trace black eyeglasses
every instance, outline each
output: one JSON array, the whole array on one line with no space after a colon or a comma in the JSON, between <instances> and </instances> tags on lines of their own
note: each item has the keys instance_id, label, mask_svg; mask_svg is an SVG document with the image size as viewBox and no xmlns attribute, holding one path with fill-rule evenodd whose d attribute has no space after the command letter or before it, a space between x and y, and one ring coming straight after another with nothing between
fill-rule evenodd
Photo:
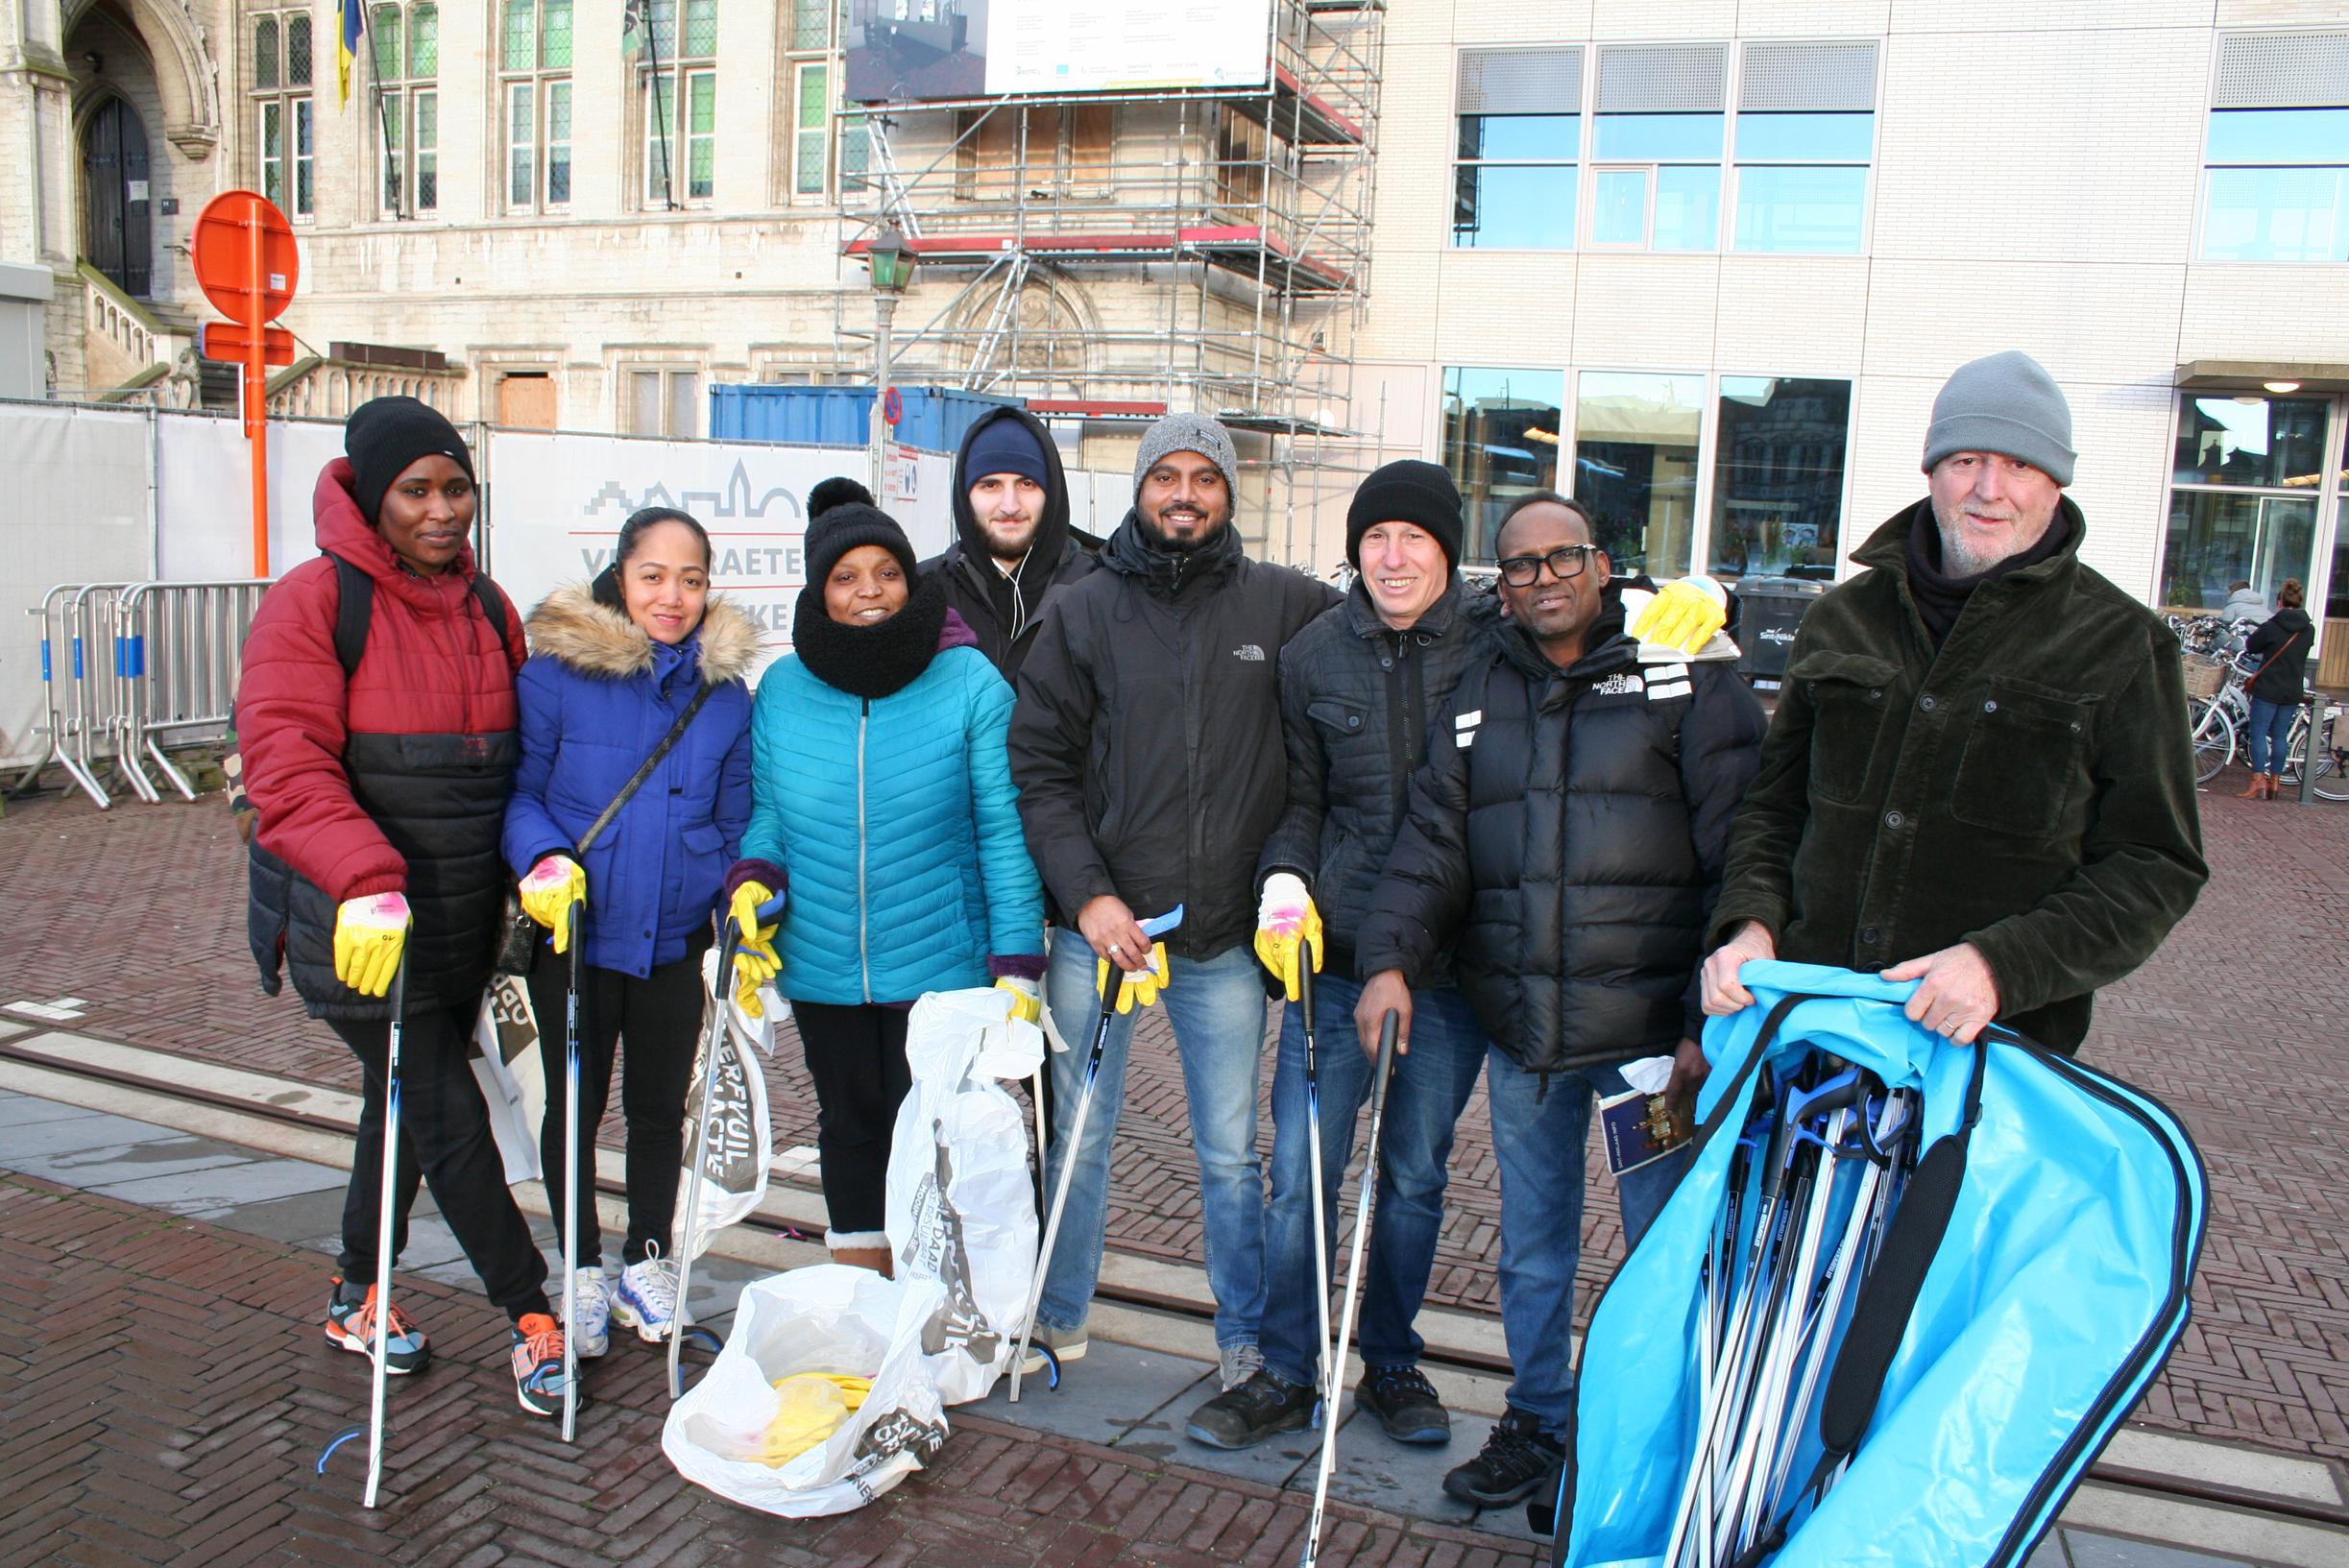
<instances>
[{"instance_id":1,"label":"black eyeglasses","mask_svg":"<svg viewBox=\"0 0 2349 1568\"><path fill-rule=\"evenodd\" d=\"M1558 547L1543 556L1522 556L1504 559L1498 562L1498 567L1503 581L1510 586L1523 588L1532 586L1539 580L1541 569L1545 563L1557 579L1565 580L1581 575L1586 568L1590 558L1599 553L1598 545L1590 544L1570 544Z\"/></svg>"}]
</instances>

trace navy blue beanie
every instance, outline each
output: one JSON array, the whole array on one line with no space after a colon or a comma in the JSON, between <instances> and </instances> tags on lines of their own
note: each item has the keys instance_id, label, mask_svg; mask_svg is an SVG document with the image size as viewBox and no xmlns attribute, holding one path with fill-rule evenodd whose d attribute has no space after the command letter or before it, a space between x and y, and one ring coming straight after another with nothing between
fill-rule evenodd
<instances>
[{"instance_id":1,"label":"navy blue beanie","mask_svg":"<svg viewBox=\"0 0 2349 1568\"><path fill-rule=\"evenodd\" d=\"M962 482L972 484L986 475L1013 472L1049 489L1052 482L1048 459L1033 432L1018 417L995 416L975 429L962 454Z\"/></svg>"}]
</instances>

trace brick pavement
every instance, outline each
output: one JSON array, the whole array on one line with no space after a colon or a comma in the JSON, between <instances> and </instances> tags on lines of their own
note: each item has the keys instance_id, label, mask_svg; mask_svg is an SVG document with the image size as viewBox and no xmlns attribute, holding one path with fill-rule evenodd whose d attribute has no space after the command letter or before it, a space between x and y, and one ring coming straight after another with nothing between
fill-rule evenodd
<instances>
[{"instance_id":1,"label":"brick pavement","mask_svg":"<svg viewBox=\"0 0 2349 1568\"><path fill-rule=\"evenodd\" d=\"M2106 993L2087 1055L2167 1100L2189 1123L2211 1170L2211 1237L2195 1291L2196 1320L2141 1413L2156 1424L2292 1451L2349 1457L2349 1034L2348 809L2236 802L2234 771L2202 803L2214 880L2197 908L2147 969ZM243 945L242 854L218 802L123 807L104 815L79 797L16 804L0 824L0 999L90 998L89 1032L355 1090L355 1065L290 999L260 999ZM1185 1262L1199 1258L1197 1194L1178 1070L1161 1014L1141 1030L1114 1169L1110 1230L1113 1246ZM1498 1182L1481 1090L1463 1120L1431 1299L1486 1310L1496 1303ZM1592 1200L1586 1208L1581 1306L1586 1309L1621 1251L1617 1213L1594 1146ZM779 1144L812 1142L814 1102L795 1049L786 1046L768 1071ZM602 1138L618 1146L617 1116Z\"/></svg>"},{"instance_id":2,"label":"brick pavement","mask_svg":"<svg viewBox=\"0 0 2349 1568\"><path fill-rule=\"evenodd\" d=\"M770 1564L797 1568L954 1563L956 1568L1193 1568L1293 1558L1306 1524L1306 1498L956 1413L941 1459L865 1509L827 1520L783 1521L741 1509L682 1481L658 1450L666 1401L661 1358L618 1337L574 1449L514 1408L501 1322L472 1293L403 1277L400 1297L436 1339L436 1365L421 1378L396 1381L382 1508L361 1511L365 1439L344 1447L323 1479L311 1459L332 1433L366 1414L367 1362L325 1349L317 1327L320 1270L315 1255L0 1171L0 1468L10 1498L0 1509L0 1568L54 1565L394 1563L470 1568L544 1563ZM1323 1531L1323 1560L1431 1568L1534 1568L1525 1543L1340 1507Z\"/></svg>"}]
</instances>

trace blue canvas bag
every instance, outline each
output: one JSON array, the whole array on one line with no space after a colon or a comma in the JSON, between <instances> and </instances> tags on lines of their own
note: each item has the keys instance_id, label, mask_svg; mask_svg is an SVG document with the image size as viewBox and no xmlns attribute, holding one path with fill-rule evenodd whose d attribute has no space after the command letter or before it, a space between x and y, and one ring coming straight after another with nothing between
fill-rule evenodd
<instances>
[{"instance_id":1,"label":"blue canvas bag","mask_svg":"<svg viewBox=\"0 0 2349 1568\"><path fill-rule=\"evenodd\" d=\"M1820 966L1757 961L1741 972L1755 1004L1706 1028L1710 1073L1700 1098L1696 1152L1668 1202L1594 1309L1582 1356L1573 1459L1557 1503L1557 1562L1582 1568L1661 1564L1690 1468L1703 1397L1698 1366L1703 1266L1728 1197L1731 1161L1760 1096L1824 1056L1917 1094L1915 1166L1883 1231L1875 1269L1848 1294L1809 1421L1793 1455L1786 1505L1743 1559L1783 1568L1981 1568L2021 1563L2159 1369L2183 1330L2205 1222L2206 1180L2198 1154L2177 1119L2156 1099L2098 1070L1995 1029L1970 1048L1919 1028L1901 1011L1915 985Z\"/></svg>"}]
</instances>

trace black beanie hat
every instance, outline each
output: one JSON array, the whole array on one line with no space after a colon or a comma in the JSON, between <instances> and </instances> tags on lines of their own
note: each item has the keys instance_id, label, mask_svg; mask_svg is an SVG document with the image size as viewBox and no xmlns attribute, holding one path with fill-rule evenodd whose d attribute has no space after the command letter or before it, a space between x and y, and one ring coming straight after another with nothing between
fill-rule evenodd
<instances>
[{"instance_id":1,"label":"black beanie hat","mask_svg":"<svg viewBox=\"0 0 2349 1568\"><path fill-rule=\"evenodd\" d=\"M383 495L404 470L423 457L436 454L449 457L477 484L472 459L464 441L448 418L413 397L392 396L372 399L348 415L344 444L354 473L353 494L363 518L371 527L376 524Z\"/></svg>"},{"instance_id":2,"label":"black beanie hat","mask_svg":"<svg viewBox=\"0 0 2349 1568\"><path fill-rule=\"evenodd\" d=\"M1449 565L1456 567L1464 543L1463 501L1449 471L1441 466L1421 460L1398 460L1375 470L1357 490L1347 512L1345 559L1359 571L1361 541L1369 529L1385 522L1403 521L1427 532L1440 543Z\"/></svg>"},{"instance_id":3,"label":"black beanie hat","mask_svg":"<svg viewBox=\"0 0 2349 1568\"><path fill-rule=\"evenodd\" d=\"M821 584L844 554L862 545L878 545L889 551L903 567L910 587L917 578L917 562L907 535L895 519L874 507L851 501L831 507L810 522L805 538L806 573L809 584Z\"/></svg>"},{"instance_id":4,"label":"black beanie hat","mask_svg":"<svg viewBox=\"0 0 2349 1568\"><path fill-rule=\"evenodd\" d=\"M834 476L818 482L809 493L807 499L807 517L811 520L838 505L854 503L869 507L874 506L874 497L864 485L848 476Z\"/></svg>"}]
</instances>

